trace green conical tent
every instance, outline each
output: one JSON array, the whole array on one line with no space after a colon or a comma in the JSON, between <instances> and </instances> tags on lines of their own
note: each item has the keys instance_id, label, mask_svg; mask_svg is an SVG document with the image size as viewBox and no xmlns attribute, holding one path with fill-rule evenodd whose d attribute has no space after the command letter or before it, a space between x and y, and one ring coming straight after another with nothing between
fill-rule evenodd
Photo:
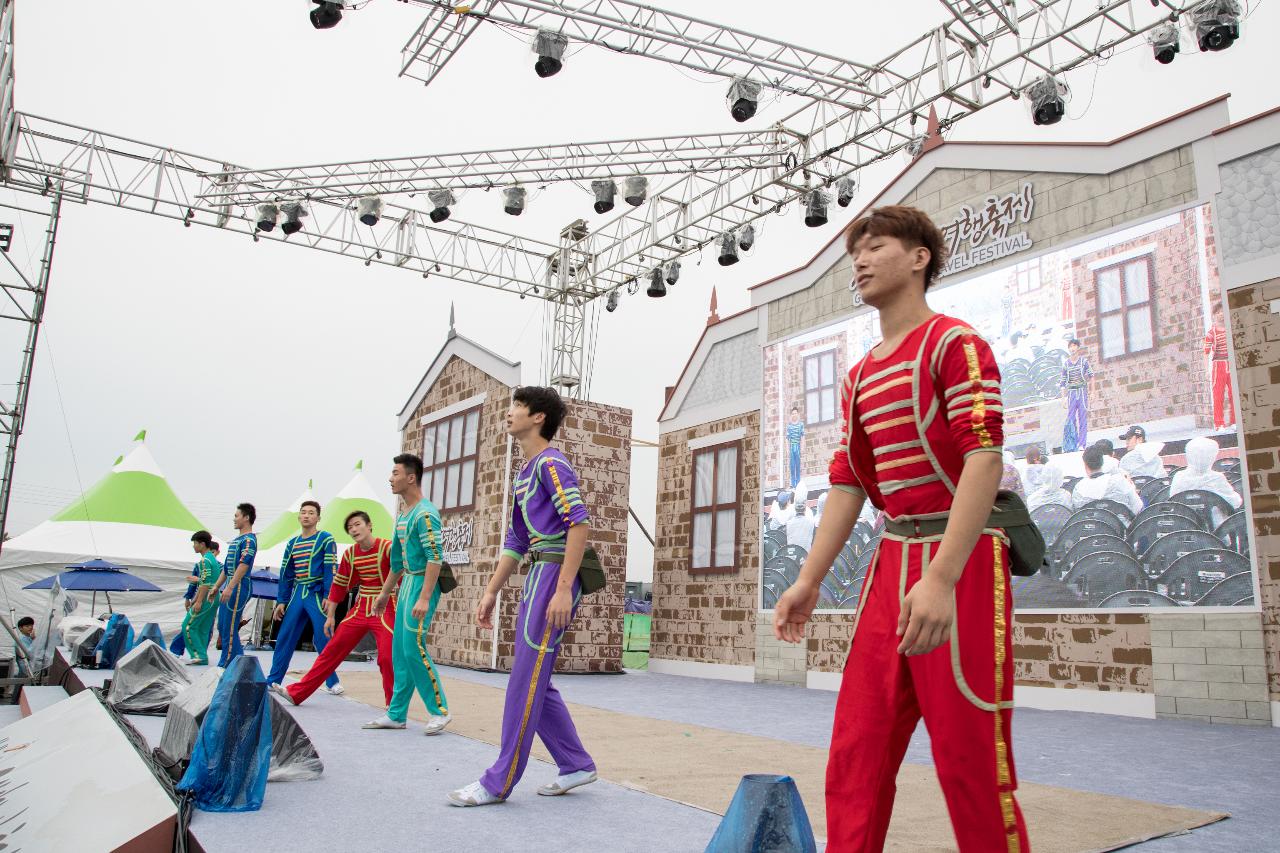
<instances>
[{"instance_id":1,"label":"green conical tent","mask_svg":"<svg viewBox=\"0 0 1280 853\"><path fill-rule=\"evenodd\" d=\"M362 470L362 462L358 462L352 479L324 508L319 528L332 534L339 545L349 545L353 541L347 534L343 526L347 515L356 510L363 510L370 516L374 535L381 538L390 538L393 532L394 520Z\"/></svg>"},{"instance_id":2,"label":"green conical tent","mask_svg":"<svg viewBox=\"0 0 1280 853\"><path fill-rule=\"evenodd\" d=\"M146 431L142 430L135 438L136 446L126 457L119 458L109 473L75 501L51 518L49 522L111 522L194 531L206 528L185 506L171 488L145 444Z\"/></svg>"},{"instance_id":3,"label":"green conical tent","mask_svg":"<svg viewBox=\"0 0 1280 853\"><path fill-rule=\"evenodd\" d=\"M259 548L264 551L277 545L300 533L300 526L298 522L298 515L302 502L316 499L312 491L313 482L309 481L306 490L283 512L269 525L261 531L257 533Z\"/></svg>"}]
</instances>

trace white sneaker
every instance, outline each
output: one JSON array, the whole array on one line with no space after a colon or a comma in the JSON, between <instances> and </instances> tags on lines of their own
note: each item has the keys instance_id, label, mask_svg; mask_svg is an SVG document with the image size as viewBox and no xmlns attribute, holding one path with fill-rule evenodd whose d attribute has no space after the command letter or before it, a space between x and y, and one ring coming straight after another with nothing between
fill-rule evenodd
<instances>
[{"instance_id":1,"label":"white sneaker","mask_svg":"<svg viewBox=\"0 0 1280 853\"><path fill-rule=\"evenodd\" d=\"M384 715L376 719L363 724L362 729L398 729L402 730L406 728L406 723L392 720L390 716Z\"/></svg>"},{"instance_id":2,"label":"white sneaker","mask_svg":"<svg viewBox=\"0 0 1280 853\"><path fill-rule=\"evenodd\" d=\"M345 690L341 683L335 685L331 688L327 686L324 687L325 691L333 695L339 696L345 694Z\"/></svg>"},{"instance_id":3,"label":"white sneaker","mask_svg":"<svg viewBox=\"0 0 1280 853\"><path fill-rule=\"evenodd\" d=\"M424 735L430 736L440 734L451 721L451 716L446 714L442 716L433 715L429 715L429 719L424 731Z\"/></svg>"},{"instance_id":4,"label":"white sneaker","mask_svg":"<svg viewBox=\"0 0 1280 853\"><path fill-rule=\"evenodd\" d=\"M209 662L206 660L189 659L185 661L185 666L207 666Z\"/></svg>"},{"instance_id":5,"label":"white sneaker","mask_svg":"<svg viewBox=\"0 0 1280 853\"><path fill-rule=\"evenodd\" d=\"M272 683L269 686L269 690L281 698L283 702L291 706L296 706L295 702L285 687L280 684Z\"/></svg>"},{"instance_id":6,"label":"white sneaker","mask_svg":"<svg viewBox=\"0 0 1280 853\"><path fill-rule=\"evenodd\" d=\"M562 795L575 788L597 781L597 772L593 770L578 771L568 774L559 775L554 781L538 788L537 793L544 796L557 796Z\"/></svg>"},{"instance_id":7,"label":"white sneaker","mask_svg":"<svg viewBox=\"0 0 1280 853\"><path fill-rule=\"evenodd\" d=\"M448 799L452 805L463 807L480 806L501 803L502 799L492 794L478 781L463 788L449 792Z\"/></svg>"}]
</instances>

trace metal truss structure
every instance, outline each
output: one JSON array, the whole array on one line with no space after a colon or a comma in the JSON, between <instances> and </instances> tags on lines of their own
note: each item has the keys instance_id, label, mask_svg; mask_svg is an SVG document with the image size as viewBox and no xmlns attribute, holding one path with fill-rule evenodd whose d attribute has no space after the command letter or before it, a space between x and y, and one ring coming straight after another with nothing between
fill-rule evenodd
<instances>
[{"instance_id":1,"label":"metal truss structure","mask_svg":"<svg viewBox=\"0 0 1280 853\"><path fill-rule=\"evenodd\" d=\"M439 0L405 0L428 14L403 49L402 75L430 83L482 25L526 31L553 30L580 44L648 58L729 79L747 79L802 106L764 129L259 169L13 111L13 0L0 0L0 181L11 188L52 197L56 212L59 202L98 203L236 232L256 240L278 240L436 277L547 300L555 306L547 380L571 397L583 393L588 305L619 287L633 293L651 268L694 251L733 231L923 140L923 116L935 112L941 130L991 104L1016 97L1044 75L1059 76L1101 58L1198 5L1200 0L942 0L944 22L879 61L867 65L699 19L621 0L478 0L462 7ZM559 239L544 241L451 219L434 223L419 194L623 179L638 175L653 179L645 201L591 230L574 222L561 230ZM255 204L303 202L308 215L304 229L291 236L256 229ZM356 202L369 194L382 199L381 217L373 227L358 223ZM5 471L11 469L14 432Z\"/></svg>"}]
</instances>

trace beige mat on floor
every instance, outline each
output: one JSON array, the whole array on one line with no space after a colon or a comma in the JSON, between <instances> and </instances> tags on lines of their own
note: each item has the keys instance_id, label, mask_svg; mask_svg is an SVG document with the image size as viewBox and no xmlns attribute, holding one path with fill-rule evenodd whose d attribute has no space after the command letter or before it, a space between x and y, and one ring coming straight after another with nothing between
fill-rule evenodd
<instances>
[{"instance_id":1,"label":"beige mat on floor","mask_svg":"<svg viewBox=\"0 0 1280 853\"><path fill-rule=\"evenodd\" d=\"M653 719L573 704L569 706L582 739L595 758L601 778L723 815L744 773L787 773L796 780L817 837L825 837L824 777L827 751L778 740ZM1017 792L1035 853L1079 853L1111 850L1144 840L1191 829L1222 819L1227 815L1023 782ZM932 766L904 764L899 774L895 809L886 850L943 851L956 849L945 804ZM453 721L448 731L495 745L499 744L504 690L450 678L445 685ZM342 672L342 681L349 698L383 708L382 685L378 673ZM478 776L484 768L461 769L460 784ZM543 746L535 739L533 757L551 761ZM410 717L425 720L425 712L415 699ZM547 771L534 769L533 777L540 783L549 779Z\"/></svg>"}]
</instances>

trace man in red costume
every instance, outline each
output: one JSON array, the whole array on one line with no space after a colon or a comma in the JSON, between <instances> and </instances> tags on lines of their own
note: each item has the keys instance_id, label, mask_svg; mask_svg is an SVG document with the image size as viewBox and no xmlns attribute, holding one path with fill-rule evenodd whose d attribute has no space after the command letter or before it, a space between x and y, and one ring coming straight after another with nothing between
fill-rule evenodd
<instances>
[{"instance_id":1,"label":"man in red costume","mask_svg":"<svg viewBox=\"0 0 1280 853\"><path fill-rule=\"evenodd\" d=\"M1204 340L1204 351L1210 361L1210 376L1213 416L1215 429L1222 430L1235 425L1235 419L1232 384L1229 362L1229 352L1222 305L1220 301L1214 305L1212 313L1212 325Z\"/></svg>"},{"instance_id":2,"label":"man in red costume","mask_svg":"<svg viewBox=\"0 0 1280 853\"><path fill-rule=\"evenodd\" d=\"M344 553L333 576L328 600L325 604L327 617L324 632L332 638L300 681L286 688L274 683L270 688L291 704L300 705L330 676L367 633L373 632L377 646L377 660L383 683L385 699L389 705L393 689L392 636L395 617L395 601L393 597L382 617L375 612L374 604L390 571L390 541L373 537L370 516L359 509L345 518L345 528L355 543ZM354 587L357 591L356 601L335 632L335 610Z\"/></svg>"},{"instance_id":3,"label":"man in red costume","mask_svg":"<svg viewBox=\"0 0 1280 853\"><path fill-rule=\"evenodd\" d=\"M990 347L965 322L932 312L924 297L945 259L941 233L921 210L899 206L878 208L851 224L846 237L859 295L878 311L884 339L853 368L843 386L844 435L830 467L831 490L813 545L797 582L779 599L773 623L777 637L799 643L818 598L818 589L868 499L887 516L886 528L863 585L835 715L826 786L829 853L881 851L890 822L897 772L918 721L923 715L930 734L935 764L961 853L1029 850L1025 825L1014 795L1016 784L1010 733L1013 685L1008 539L989 520L1003 471L1000 376Z\"/></svg>"}]
</instances>

